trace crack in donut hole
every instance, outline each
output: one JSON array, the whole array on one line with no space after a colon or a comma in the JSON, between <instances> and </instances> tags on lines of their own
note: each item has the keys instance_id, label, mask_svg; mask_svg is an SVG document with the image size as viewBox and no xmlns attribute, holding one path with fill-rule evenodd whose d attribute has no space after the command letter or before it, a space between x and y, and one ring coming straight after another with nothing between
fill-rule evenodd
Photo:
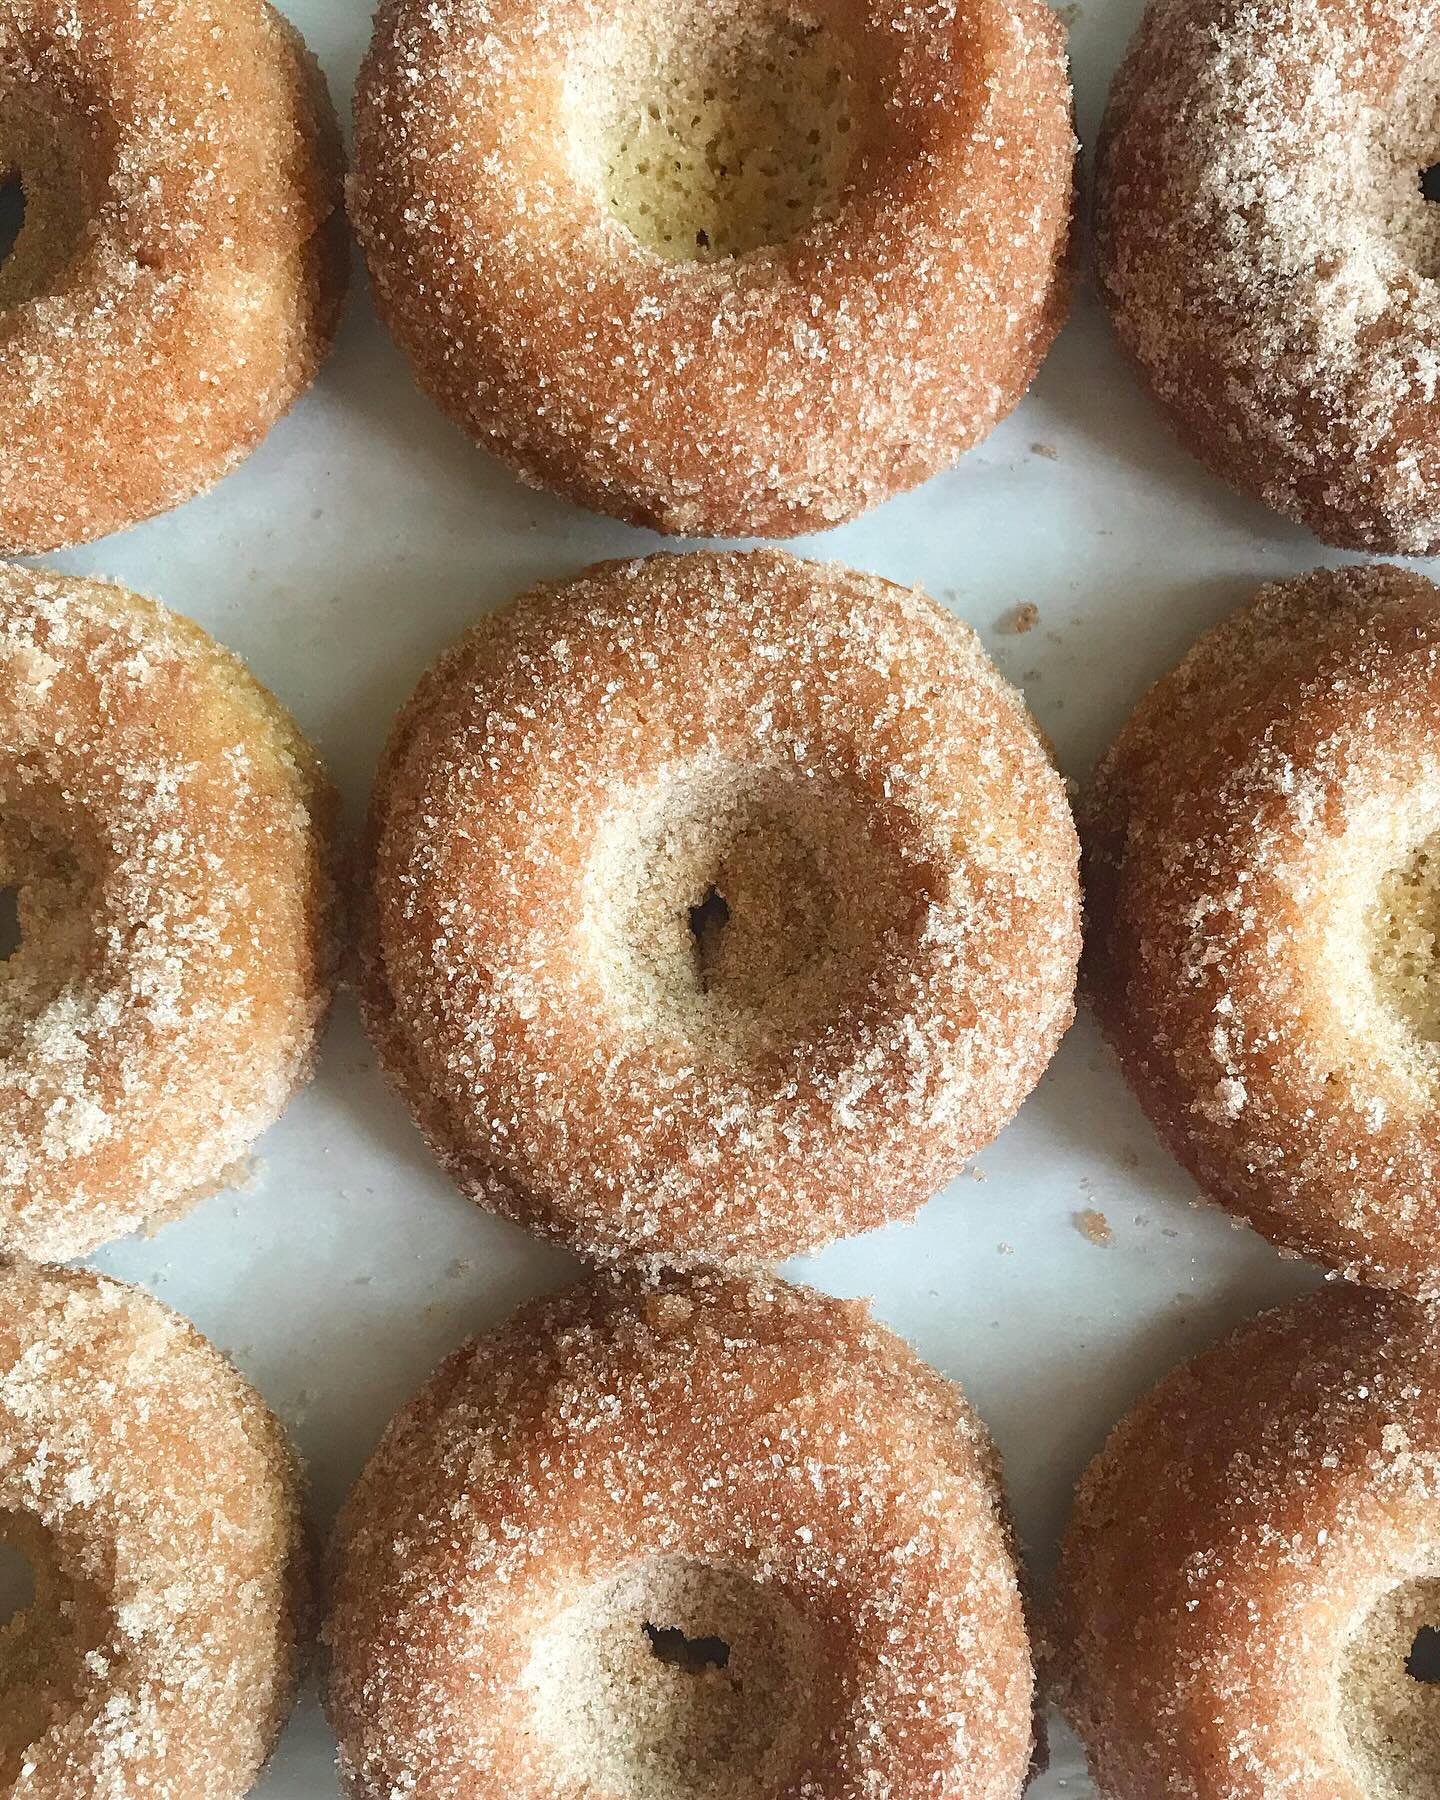
<instances>
[{"instance_id":1,"label":"crack in donut hole","mask_svg":"<svg viewBox=\"0 0 1440 1800\"><path fill-rule=\"evenodd\" d=\"M612 1024L649 1040L680 1039L687 1054L733 1063L812 1034L818 1025L836 1020L868 993L917 928L929 900L927 872L902 860L874 812L834 782L719 764L678 774L612 809L599 827L586 874L583 908L587 960L604 992Z\"/></svg>"},{"instance_id":2,"label":"crack in donut hole","mask_svg":"<svg viewBox=\"0 0 1440 1800\"><path fill-rule=\"evenodd\" d=\"M813 1632L786 1596L735 1571L677 1557L655 1557L634 1564L596 1584L545 1626L533 1647L525 1678L539 1742L568 1790L602 1793L617 1800L758 1800L783 1789L814 1749L816 1666Z\"/></svg>"},{"instance_id":3,"label":"crack in donut hole","mask_svg":"<svg viewBox=\"0 0 1440 1800\"><path fill-rule=\"evenodd\" d=\"M571 152L579 179L596 189L604 207L644 247L667 261L713 261L785 242L815 220L836 214L855 153L859 98L851 48L827 22L764 0L735 8L722 20L694 0L655 7L632 5L576 59L568 86Z\"/></svg>"},{"instance_id":4,"label":"crack in donut hole","mask_svg":"<svg viewBox=\"0 0 1440 1800\"><path fill-rule=\"evenodd\" d=\"M1338 1684L1340 1722L1357 1785L1375 1800L1430 1800L1440 1788L1440 1632L1433 1623L1440 1618L1440 1579L1428 1576L1401 1583L1384 1594L1351 1635L1342 1654Z\"/></svg>"},{"instance_id":5,"label":"crack in donut hole","mask_svg":"<svg viewBox=\"0 0 1440 1800\"><path fill-rule=\"evenodd\" d=\"M1372 977L1379 995L1410 1036L1433 1056L1440 1053L1440 837L1428 838L1402 863L1382 875L1367 922Z\"/></svg>"}]
</instances>

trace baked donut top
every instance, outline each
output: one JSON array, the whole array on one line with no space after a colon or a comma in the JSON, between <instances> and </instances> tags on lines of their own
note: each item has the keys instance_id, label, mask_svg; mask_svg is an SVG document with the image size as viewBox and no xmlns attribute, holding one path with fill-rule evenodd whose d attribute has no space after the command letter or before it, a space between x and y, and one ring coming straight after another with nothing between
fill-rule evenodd
<instances>
[{"instance_id":1,"label":"baked donut top","mask_svg":"<svg viewBox=\"0 0 1440 1800\"><path fill-rule=\"evenodd\" d=\"M529 1219L597 1254L776 1255L914 1208L1011 1116L1070 1018L1078 931L1076 851L1066 795L1022 707L970 632L924 596L863 575L767 553L652 558L535 591L473 631L432 667L396 725L376 789L371 822L375 898L366 935L371 1028L438 1150L467 1186L529 1195Z\"/></svg>"},{"instance_id":2,"label":"baked donut top","mask_svg":"<svg viewBox=\"0 0 1440 1800\"><path fill-rule=\"evenodd\" d=\"M276 1421L229 1364L183 1320L139 1290L87 1273L0 1264L0 1546L15 1546L33 1566L34 1603L0 1620L0 1792L49 1800L186 1793L200 1800L234 1800L253 1780L291 1701L298 1659L295 1643L302 1590L297 1470Z\"/></svg>"},{"instance_id":3,"label":"baked donut top","mask_svg":"<svg viewBox=\"0 0 1440 1800\"><path fill-rule=\"evenodd\" d=\"M992 1446L961 1395L867 1316L867 1310L770 1279L746 1282L704 1276L650 1286L597 1282L537 1301L452 1356L391 1426L339 1521L333 1575L330 1710L342 1741L342 1768L362 1795L412 1790L443 1800L529 1794L633 1800L768 1800L779 1794L1017 1800L1033 1746L1031 1662Z\"/></svg>"},{"instance_id":4,"label":"baked donut top","mask_svg":"<svg viewBox=\"0 0 1440 1800\"><path fill-rule=\"evenodd\" d=\"M1302 1793L1332 1800L1427 1800L1440 1783L1440 1697L1430 1645L1440 1614L1440 1313L1399 1296L1333 1286L1253 1320L1167 1377L1126 1414L1082 1480L1059 1571L1062 1702L1082 1728L1099 1791L1134 1800L1160 1793L1226 1800L1277 1800Z\"/></svg>"},{"instance_id":5,"label":"baked donut top","mask_svg":"<svg viewBox=\"0 0 1440 1800\"><path fill-rule=\"evenodd\" d=\"M1024 389L1061 310L1074 152L1063 32L1048 7L1023 0L441 0L386 0L359 84L352 210L384 310L439 399L525 473L661 529L713 535L784 534L837 522L955 459Z\"/></svg>"},{"instance_id":6,"label":"baked donut top","mask_svg":"<svg viewBox=\"0 0 1440 1800\"><path fill-rule=\"evenodd\" d=\"M1435 0L1153 0L1117 79L1100 151L1099 228L1103 277L1121 333L1181 422L1203 431L1212 460L1236 459L1272 505L1307 519L1333 541L1422 554L1440 543L1440 208L1421 180L1440 160L1440 7Z\"/></svg>"},{"instance_id":7,"label":"baked donut top","mask_svg":"<svg viewBox=\"0 0 1440 1800\"><path fill-rule=\"evenodd\" d=\"M1440 1292L1440 1134L1435 1117L1440 1085L1440 825L1440 589L1417 574L1386 565L1322 571L1270 587L1209 633L1140 705L1099 767L1086 806L1089 979L1102 1017L1150 1111L1207 1189L1279 1239L1344 1269L1428 1295Z\"/></svg>"},{"instance_id":8,"label":"baked donut top","mask_svg":"<svg viewBox=\"0 0 1440 1800\"><path fill-rule=\"evenodd\" d=\"M111 585L0 566L0 890L8 904L0 976L0 1248L53 1258L78 1255L150 1218L169 1216L221 1182L302 1079L333 976L327 831L333 806L326 777L291 719L236 658L187 620Z\"/></svg>"}]
</instances>

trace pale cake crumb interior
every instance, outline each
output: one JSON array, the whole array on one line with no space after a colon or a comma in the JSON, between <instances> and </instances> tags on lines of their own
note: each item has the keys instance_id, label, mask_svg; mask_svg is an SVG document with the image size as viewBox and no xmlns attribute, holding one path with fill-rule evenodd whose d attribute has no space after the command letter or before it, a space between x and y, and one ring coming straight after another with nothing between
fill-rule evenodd
<instances>
[{"instance_id":1,"label":"pale cake crumb interior","mask_svg":"<svg viewBox=\"0 0 1440 1800\"><path fill-rule=\"evenodd\" d=\"M869 988L887 960L913 932L926 901L923 870L907 868L891 849L871 812L836 782L719 762L683 770L613 807L597 834L585 885L585 929L613 1011L630 1030L680 1038L706 1059L738 1061L835 1020Z\"/></svg>"},{"instance_id":2,"label":"pale cake crumb interior","mask_svg":"<svg viewBox=\"0 0 1440 1800\"><path fill-rule=\"evenodd\" d=\"M1381 878L1368 920L1372 977L1379 994L1416 1040L1433 1050L1440 1045L1440 837L1429 838Z\"/></svg>"},{"instance_id":3,"label":"pale cake crumb interior","mask_svg":"<svg viewBox=\"0 0 1440 1800\"><path fill-rule=\"evenodd\" d=\"M726 9L722 17L692 0L689 4L625 5L614 25L577 57L567 96L572 156L581 179L596 188L604 206L640 245L667 261L713 261L785 242L816 219L832 216L839 208L856 141L856 84L850 47L831 24L801 11L756 4Z\"/></svg>"},{"instance_id":4,"label":"pale cake crumb interior","mask_svg":"<svg viewBox=\"0 0 1440 1800\"><path fill-rule=\"evenodd\" d=\"M812 1631L786 1596L739 1573L677 1557L657 1556L636 1562L604 1580L556 1617L539 1636L525 1678L539 1735L577 1792L604 1794L608 1800L756 1800L783 1791L813 1744L813 1686L819 1675Z\"/></svg>"},{"instance_id":5,"label":"pale cake crumb interior","mask_svg":"<svg viewBox=\"0 0 1440 1800\"><path fill-rule=\"evenodd\" d=\"M1339 1717L1355 1779L1372 1800L1427 1800L1440 1790L1440 1647L1433 1633L1440 1622L1440 1576L1423 1576L1392 1587L1359 1623L1344 1652L1339 1673Z\"/></svg>"}]
</instances>

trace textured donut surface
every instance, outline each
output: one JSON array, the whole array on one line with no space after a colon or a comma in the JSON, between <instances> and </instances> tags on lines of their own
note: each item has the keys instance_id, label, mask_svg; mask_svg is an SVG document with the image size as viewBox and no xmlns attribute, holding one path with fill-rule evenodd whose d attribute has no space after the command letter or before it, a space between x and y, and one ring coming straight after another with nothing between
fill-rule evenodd
<instances>
[{"instance_id":1,"label":"textured donut surface","mask_svg":"<svg viewBox=\"0 0 1440 1800\"><path fill-rule=\"evenodd\" d=\"M461 426L532 482L634 523L692 535L788 535L836 524L952 463L1018 402L1065 312L1074 147L1063 27L1035 0L385 0L358 87L351 208L381 311L428 392Z\"/></svg>"},{"instance_id":2,"label":"textured donut surface","mask_svg":"<svg viewBox=\"0 0 1440 1800\"><path fill-rule=\"evenodd\" d=\"M341 1773L354 1800L412 1793L434 1800L771 1800L914 1800L1017 1800L1034 1750L1031 1658L993 1448L962 1397L859 1306L784 1285L700 1277L653 1288L595 1283L523 1307L503 1328L458 1350L392 1424L342 1514L333 1555L328 1709L341 1741Z\"/></svg>"},{"instance_id":3,"label":"textured donut surface","mask_svg":"<svg viewBox=\"0 0 1440 1800\"><path fill-rule=\"evenodd\" d=\"M1432 1298L1440 1289L1440 779L1440 588L1396 567L1326 570L1264 589L1252 603L1219 625L1146 697L1100 766L1085 808L1088 984L1105 1030L1149 1116L1205 1190L1277 1241L1354 1275Z\"/></svg>"},{"instance_id":4,"label":"textured donut surface","mask_svg":"<svg viewBox=\"0 0 1440 1800\"><path fill-rule=\"evenodd\" d=\"M1440 213L1421 178L1440 161L1440 0L1152 0L1112 91L1097 161L1097 241L1102 285L1112 319L1187 446L1221 476L1339 545L1421 555L1440 549Z\"/></svg>"},{"instance_id":5,"label":"textured donut surface","mask_svg":"<svg viewBox=\"0 0 1440 1800\"><path fill-rule=\"evenodd\" d=\"M0 566L0 883L16 904L19 944L0 966L0 1252L57 1260L83 1254L105 1239L170 1216L224 1184L309 1071L315 1035L328 1004L334 964L327 837L333 809L328 781L293 721L235 658L188 621L115 586Z\"/></svg>"},{"instance_id":6,"label":"textured donut surface","mask_svg":"<svg viewBox=\"0 0 1440 1800\"><path fill-rule=\"evenodd\" d=\"M675 1261L778 1256L912 1212L1006 1123L1041 1073L1071 1017L1078 944L1077 850L1066 796L1024 709L968 630L923 595L842 569L761 551L602 565L570 583L535 590L476 628L435 663L394 726L372 802L363 990L370 1029L387 1068L450 1174L484 1203L595 1258L638 1254Z\"/></svg>"},{"instance_id":7,"label":"textured donut surface","mask_svg":"<svg viewBox=\"0 0 1440 1800\"><path fill-rule=\"evenodd\" d=\"M1440 1694L1429 1644L1440 1625L1440 1328L1435 1309L1400 1296L1333 1287L1252 1322L1163 1381L1118 1426L1082 1481L1059 1567L1061 1700L1084 1743L1101 1800L1425 1800L1440 1788Z\"/></svg>"},{"instance_id":8,"label":"textured donut surface","mask_svg":"<svg viewBox=\"0 0 1440 1800\"><path fill-rule=\"evenodd\" d=\"M248 453L310 383L334 331L345 279L340 138L322 75L291 26L260 0L0 0L0 186L18 180L25 197L24 223L13 251L0 267L0 551L32 553L99 537L178 504L212 484Z\"/></svg>"},{"instance_id":9,"label":"textured donut surface","mask_svg":"<svg viewBox=\"0 0 1440 1800\"><path fill-rule=\"evenodd\" d=\"M11 1800L237 1800L249 1792L293 1703L307 1603L296 1464L277 1421L226 1360L178 1316L138 1290L89 1273L0 1267L0 1547L19 1552L33 1567L33 1597L0 1625L0 1795Z\"/></svg>"}]
</instances>

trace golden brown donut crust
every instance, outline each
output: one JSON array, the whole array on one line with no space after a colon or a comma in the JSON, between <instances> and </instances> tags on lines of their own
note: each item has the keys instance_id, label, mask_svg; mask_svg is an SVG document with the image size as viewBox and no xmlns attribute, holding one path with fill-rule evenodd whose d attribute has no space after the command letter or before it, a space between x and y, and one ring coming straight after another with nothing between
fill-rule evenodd
<instances>
[{"instance_id":1,"label":"golden brown donut crust","mask_svg":"<svg viewBox=\"0 0 1440 1800\"><path fill-rule=\"evenodd\" d=\"M1440 548L1440 209L1422 194L1420 174L1440 158L1440 4L1435 0L1151 0L1111 94L1097 157L1097 248L1102 288L1113 323L1187 447L1221 477L1341 546L1426 555Z\"/></svg>"},{"instance_id":2,"label":"golden brown donut crust","mask_svg":"<svg viewBox=\"0 0 1440 1800\"><path fill-rule=\"evenodd\" d=\"M294 1702L310 1590L302 1547L299 1472L280 1425L228 1362L184 1321L141 1291L89 1273L0 1265L0 1538L34 1562L35 1601L0 1626L0 1795L18 1800L237 1800L249 1792Z\"/></svg>"},{"instance_id":3,"label":"golden brown donut crust","mask_svg":"<svg viewBox=\"0 0 1440 1800\"><path fill-rule=\"evenodd\" d=\"M477 627L434 664L393 728L372 799L362 947L366 1020L387 1069L452 1177L485 1204L592 1257L774 1258L911 1213L1003 1127L1038 1078L1071 1018L1078 945L1077 849L1065 791L1022 705L967 628L922 594L840 568L758 551L600 565L575 581L535 590ZM710 938L703 923L707 892L728 904L729 922Z\"/></svg>"},{"instance_id":4,"label":"golden brown donut crust","mask_svg":"<svg viewBox=\"0 0 1440 1800\"><path fill-rule=\"evenodd\" d=\"M606 0L385 0L358 87L351 207L381 313L436 403L525 479L632 523L690 535L790 535L837 524L954 462L1020 400L1065 313L1074 146L1063 28L1040 0L759 0L645 0L617 9ZM749 29L833 38L838 68L850 69L854 152L837 204L782 241L716 260L670 260L639 241L609 209L585 134L615 101L607 56L628 80L654 43L671 44L682 68L687 32L697 32L695 58L749 20ZM740 86L747 95L782 78L763 59Z\"/></svg>"},{"instance_id":5,"label":"golden brown donut crust","mask_svg":"<svg viewBox=\"0 0 1440 1800\"><path fill-rule=\"evenodd\" d=\"M1325 571L1270 587L1208 634L1146 697L1100 765L1081 813L1086 844L1087 986L1105 1030L1147 1114L1206 1192L1278 1242L1363 1278L1427 1297L1440 1296L1440 1133L1435 1105L1440 1056L1432 837L1440 827L1440 769L1433 726L1440 704L1440 590L1417 574L1377 565Z\"/></svg>"},{"instance_id":6,"label":"golden brown donut crust","mask_svg":"<svg viewBox=\"0 0 1440 1800\"><path fill-rule=\"evenodd\" d=\"M414 1792L435 1800L575 1800L582 1794L766 1800L779 1796L1016 1800L1033 1751L1031 1659L992 1444L961 1396L857 1305L783 1284L702 1277L650 1287L593 1282L523 1307L504 1327L459 1349L393 1422L342 1514L333 1551L327 1707L341 1742L341 1774L354 1800ZM650 1654L645 1628L723 1643L730 1661L707 1671L669 1667Z\"/></svg>"},{"instance_id":7,"label":"golden brown donut crust","mask_svg":"<svg viewBox=\"0 0 1440 1800\"><path fill-rule=\"evenodd\" d=\"M250 452L311 382L334 333L346 277L339 132L321 72L292 27L263 0L71 0L0 0L0 181L19 175L27 193L26 223L0 282L0 551L24 555L93 539L179 504L217 481Z\"/></svg>"},{"instance_id":8,"label":"golden brown donut crust","mask_svg":"<svg viewBox=\"0 0 1440 1800\"><path fill-rule=\"evenodd\" d=\"M1059 1587L1062 1702L1085 1745L1099 1796L1116 1800L1425 1800L1440 1779L1440 1693L1405 1670L1419 1628L1440 1626L1440 1538L1436 1507L1440 1462L1440 1322L1434 1309L1398 1296L1333 1287L1253 1321L1164 1380L1126 1415L1082 1480L1061 1556Z\"/></svg>"},{"instance_id":9,"label":"golden brown donut crust","mask_svg":"<svg viewBox=\"0 0 1440 1800\"><path fill-rule=\"evenodd\" d=\"M174 1215L224 1183L307 1075L335 972L329 839L335 803L326 775L292 719L235 658L189 621L112 585L0 565L0 885L17 891L20 945L0 967L0 1253L58 1260L84 1254L106 1239Z\"/></svg>"}]
</instances>

